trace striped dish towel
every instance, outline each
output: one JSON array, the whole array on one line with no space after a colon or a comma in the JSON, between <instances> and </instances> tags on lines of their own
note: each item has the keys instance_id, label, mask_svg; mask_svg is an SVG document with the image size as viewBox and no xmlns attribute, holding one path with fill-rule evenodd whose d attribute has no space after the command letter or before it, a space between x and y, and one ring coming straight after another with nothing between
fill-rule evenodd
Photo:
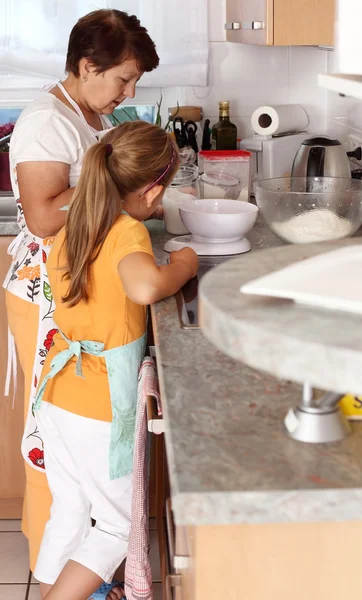
<instances>
[{"instance_id":1,"label":"striped dish towel","mask_svg":"<svg viewBox=\"0 0 362 600\"><path fill-rule=\"evenodd\" d=\"M152 576L149 558L149 461L150 439L147 427L146 400L147 396L152 395L159 396L157 375L155 361L150 357L146 357L143 361L140 369L138 385L138 396L133 464L133 488L131 514L131 524L129 542L125 571L125 592L127 600L152 600L153 596L152 587Z\"/></svg>"}]
</instances>

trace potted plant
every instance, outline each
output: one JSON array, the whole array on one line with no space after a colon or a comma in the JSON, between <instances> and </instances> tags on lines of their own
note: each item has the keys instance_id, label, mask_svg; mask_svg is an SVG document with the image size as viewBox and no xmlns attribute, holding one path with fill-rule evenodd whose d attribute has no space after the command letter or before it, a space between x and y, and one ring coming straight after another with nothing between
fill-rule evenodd
<instances>
[{"instance_id":1,"label":"potted plant","mask_svg":"<svg viewBox=\"0 0 362 600\"><path fill-rule=\"evenodd\" d=\"M7 142L0 145L0 191L11 191L12 189L10 175L9 150L9 143ZM0 140L11 134L14 128L14 123L8 123L4 125L0 125Z\"/></svg>"}]
</instances>

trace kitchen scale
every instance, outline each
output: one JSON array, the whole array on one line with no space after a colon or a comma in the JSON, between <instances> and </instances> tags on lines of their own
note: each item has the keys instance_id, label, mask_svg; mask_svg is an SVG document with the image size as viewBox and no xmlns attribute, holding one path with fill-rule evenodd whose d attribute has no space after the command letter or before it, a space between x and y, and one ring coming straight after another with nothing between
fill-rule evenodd
<instances>
[{"instance_id":1,"label":"kitchen scale","mask_svg":"<svg viewBox=\"0 0 362 600\"><path fill-rule=\"evenodd\" d=\"M251 250L251 244L245 237L237 240L226 241L218 240L213 240L199 236L189 234L170 239L164 246L164 250L168 252L178 251L187 247L191 248L200 256L223 256L236 255L247 252Z\"/></svg>"}]
</instances>

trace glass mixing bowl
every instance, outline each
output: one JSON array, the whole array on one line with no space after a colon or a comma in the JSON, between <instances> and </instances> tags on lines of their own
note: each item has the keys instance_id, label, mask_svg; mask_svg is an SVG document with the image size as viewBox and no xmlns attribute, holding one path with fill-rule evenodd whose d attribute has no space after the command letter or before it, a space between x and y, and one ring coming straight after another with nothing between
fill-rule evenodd
<instances>
[{"instance_id":1,"label":"glass mixing bowl","mask_svg":"<svg viewBox=\"0 0 362 600\"><path fill-rule=\"evenodd\" d=\"M340 239L351 236L358 230L362 223L362 181L353 179L326 177L292 178L288 177L261 180L254 183L254 192L257 205L270 229L282 240L291 243L307 243Z\"/></svg>"}]
</instances>

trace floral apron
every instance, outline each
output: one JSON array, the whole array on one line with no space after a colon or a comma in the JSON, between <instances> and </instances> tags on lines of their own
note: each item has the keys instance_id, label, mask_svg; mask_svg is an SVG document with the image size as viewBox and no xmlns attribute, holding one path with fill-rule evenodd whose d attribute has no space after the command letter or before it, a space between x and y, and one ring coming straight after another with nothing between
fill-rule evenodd
<instances>
[{"instance_id":1,"label":"floral apron","mask_svg":"<svg viewBox=\"0 0 362 600\"><path fill-rule=\"evenodd\" d=\"M28 252L20 265L18 260L14 264L8 282L15 278L28 280L26 293L30 302L39 303L39 324L35 358L34 362L28 412L21 447L22 455L27 463L38 471L45 471L44 461L43 442L40 436L33 409L37 392L37 388L45 358L53 342L53 337L58 331L53 319L55 307L46 267L47 260L53 241L55 237L39 238L30 233L24 221L22 230L8 248L8 254L15 258L20 248L26 245ZM14 383L14 399L16 390L16 383L17 363L14 339L9 330L8 355L8 364L5 388L5 395L9 396L10 381L12 372ZM59 80L57 85L73 107L82 121L90 131L96 142L113 127L111 122L107 117L103 117L103 123L109 127L102 131L97 131L88 124L80 108L67 92ZM34 257L38 254L38 264L32 267L27 265L27 255ZM21 204L18 202L18 209L23 217Z\"/></svg>"},{"instance_id":2,"label":"floral apron","mask_svg":"<svg viewBox=\"0 0 362 600\"><path fill-rule=\"evenodd\" d=\"M146 333L139 339L131 343L108 350L104 350L104 344L100 342L88 341L71 341L62 332L61 334L68 344L68 348L58 353L51 362L50 370L44 378L39 387L33 410L40 409L46 386L50 379L54 378L73 358L77 358L75 369L76 376L83 377L82 368L82 354L86 353L105 360L109 385L112 411L111 438L109 453L109 475L111 480L127 475L132 471L138 388L138 379L140 367L145 354L146 344Z\"/></svg>"},{"instance_id":3,"label":"floral apron","mask_svg":"<svg viewBox=\"0 0 362 600\"><path fill-rule=\"evenodd\" d=\"M14 279L23 280L26 285L26 293L28 301L39 305L39 320L35 359L34 361L28 411L21 447L22 454L26 462L39 471L44 471L43 445L34 416L32 408L36 395L37 386L46 355L52 344L54 334L58 331L53 320L53 316L55 308L53 297L49 283L46 265L48 257L54 238L50 237L42 239L31 234L25 225L22 230L8 248L8 254L15 259L19 251L23 246L22 261L16 260L13 266L8 283ZM13 397L15 399L17 366L16 351L13 336L9 330L8 357L8 368L5 389L5 395L9 395L10 379L11 371L13 375L14 387ZM38 258L37 265L28 266L29 256ZM28 252L24 252L26 246Z\"/></svg>"}]
</instances>

